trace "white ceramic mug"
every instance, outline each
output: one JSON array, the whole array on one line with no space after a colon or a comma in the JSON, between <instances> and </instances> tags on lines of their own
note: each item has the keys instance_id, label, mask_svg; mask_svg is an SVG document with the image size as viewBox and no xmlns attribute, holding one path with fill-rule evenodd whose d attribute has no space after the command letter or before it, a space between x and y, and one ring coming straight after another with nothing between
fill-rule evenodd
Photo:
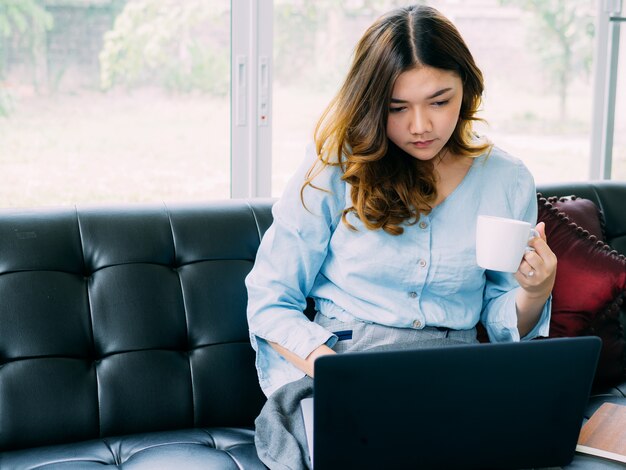
<instances>
[{"instance_id":1,"label":"white ceramic mug","mask_svg":"<svg viewBox=\"0 0 626 470\"><path fill-rule=\"evenodd\" d=\"M528 246L528 242L531 238L539 236L538 232L527 222L514 219L483 215L479 215L477 220L476 233L476 252L477 264L486 269L513 273L517 271L526 250L533 250Z\"/></svg>"}]
</instances>

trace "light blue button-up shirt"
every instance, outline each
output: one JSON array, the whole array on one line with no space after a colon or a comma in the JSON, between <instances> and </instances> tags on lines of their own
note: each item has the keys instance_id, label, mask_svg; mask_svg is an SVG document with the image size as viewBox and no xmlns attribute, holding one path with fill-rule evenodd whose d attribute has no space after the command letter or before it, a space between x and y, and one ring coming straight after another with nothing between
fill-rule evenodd
<instances>
[{"instance_id":1,"label":"light blue button-up shirt","mask_svg":"<svg viewBox=\"0 0 626 470\"><path fill-rule=\"evenodd\" d=\"M304 161L273 208L274 221L264 236L258 251L254 267L246 279L248 294L248 319L252 346L257 352L256 364L261 387L267 396L285 384L303 377L304 373L280 356L266 341L276 342L304 359L324 342L332 347L337 340L335 335L307 319L303 313L308 296L315 300L317 310L328 317L345 321L358 320L405 328L439 326L454 329L471 329L481 320L492 342L519 341L515 300L516 290L520 288L512 274L484 270L476 264L475 237L477 215L482 214L519 219L535 224L537 215L536 190L532 176L522 162L497 148L475 159L468 173L456 189L428 215L422 215L415 225L404 224L404 234L393 236L381 230L367 230L352 212L347 219L357 230L353 231L341 221L342 210L352 205L349 185L341 180L342 170L337 166L328 166L312 181L319 190L307 185L304 191L305 208L299 196L306 173L317 158L312 144ZM550 307L549 299L536 326L524 339L548 335Z\"/></svg>"}]
</instances>

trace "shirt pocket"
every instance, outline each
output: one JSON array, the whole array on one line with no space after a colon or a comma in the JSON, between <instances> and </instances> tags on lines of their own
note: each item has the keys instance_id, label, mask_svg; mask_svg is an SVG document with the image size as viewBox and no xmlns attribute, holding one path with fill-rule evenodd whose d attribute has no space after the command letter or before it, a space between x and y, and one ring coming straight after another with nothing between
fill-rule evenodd
<instances>
[{"instance_id":1,"label":"shirt pocket","mask_svg":"<svg viewBox=\"0 0 626 470\"><path fill-rule=\"evenodd\" d=\"M472 247L468 247L460 250L448 250L442 253L433 261L429 275L428 287L433 293L444 296L456 293L471 291L481 288L484 282L484 277L483 270L476 264L475 255L475 249Z\"/></svg>"}]
</instances>

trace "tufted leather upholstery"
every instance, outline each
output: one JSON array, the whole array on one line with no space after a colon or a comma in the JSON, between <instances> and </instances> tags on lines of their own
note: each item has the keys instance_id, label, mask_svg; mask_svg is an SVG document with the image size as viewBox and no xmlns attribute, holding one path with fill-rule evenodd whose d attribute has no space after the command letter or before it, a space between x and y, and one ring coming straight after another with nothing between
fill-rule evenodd
<instances>
[{"instance_id":1,"label":"tufted leather upholstery","mask_svg":"<svg viewBox=\"0 0 626 470\"><path fill-rule=\"evenodd\" d=\"M96 462L135 468L155 468L155 460L183 463L178 468L199 468L215 461L209 468L263 468L254 451L252 426L264 400L257 382L253 351L249 344L245 311L247 298L243 280L251 268L260 237L269 224L271 201L228 201L203 205L147 206L9 211L0 213L0 452L61 443L53 448L0 453L0 468L33 468L59 461ZM90 440L79 445L67 443Z\"/></svg>"},{"instance_id":2,"label":"tufted leather upholstery","mask_svg":"<svg viewBox=\"0 0 626 470\"><path fill-rule=\"evenodd\" d=\"M195 205L170 205L67 208L0 212L0 469L83 469L108 467L130 469L264 469L254 450L253 422L264 401L254 369L254 355L247 336L245 276L251 268L260 238L272 221L271 200L235 200ZM574 194L591 199L604 210L610 244L626 254L626 183L600 182L538 187L545 196ZM589 414L604 400L623 401L626 384L596 394L590 403ZM586 468L587 457L578 457L568 468Z\"/></svg>"}]
</instances>

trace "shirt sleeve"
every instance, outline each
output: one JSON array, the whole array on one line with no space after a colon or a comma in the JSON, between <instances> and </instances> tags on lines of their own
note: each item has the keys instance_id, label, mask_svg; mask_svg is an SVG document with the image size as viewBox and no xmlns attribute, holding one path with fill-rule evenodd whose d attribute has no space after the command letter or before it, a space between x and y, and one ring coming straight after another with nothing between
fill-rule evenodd
<instances>
[{"instance_id":1,"label":"shirt sleeve","mask_svg":"<svg viewBox=\"0 0 626 470\"><path fill-rule=\"evenodd\" d=\"M537 324L528 334L521 339L517 324L517 315L515 298L520 287L513 274L487 270L481 320L487 331L490 341L497 342L528 340L541 336L548 336L551 311L551 295L545 304ZM511 209L511 217L529 222L534 228L537 217L536 187L531 174L520 162L517 168L517 184L513 185L510 193Z\"/></svg>"},{"instance_id":2,"label":"shirt sleeve","mask_svg":"<svg viewBox=\"0 0 626 470\"><path fill-rule=\"evenodd\" d=\"M274 342L305 359L314 349L325 343L332 345L336 339L332 334L316 323L309 320L303 313L306 306L306 298L326 257L329 241L335 227L340 220L345 198L345 183L341 182L339 166L324 166L313 181L315 187L307 186L301 191L307 173L317 158L314 145L307 147L307 157L288 184L281 199L272 208L274 221L262 239L253 268L246 279L248 298L247 314L251 340L258 354L269 351L264 341ZM260 347L256 347L258 342L263 343Z\"/></svg>"}]
</instances>

